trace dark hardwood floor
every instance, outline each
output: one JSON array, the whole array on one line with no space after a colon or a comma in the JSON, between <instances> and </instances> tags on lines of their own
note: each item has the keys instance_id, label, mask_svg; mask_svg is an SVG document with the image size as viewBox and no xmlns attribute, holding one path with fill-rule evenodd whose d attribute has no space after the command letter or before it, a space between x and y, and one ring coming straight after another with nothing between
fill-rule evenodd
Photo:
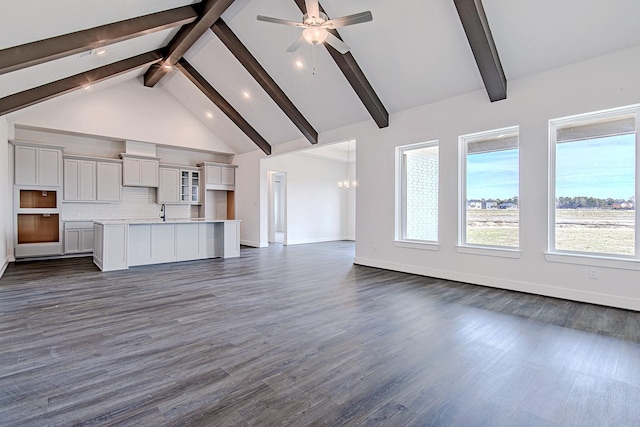
<instances>
[{"instance_id":1,"label":"dark hardwood floor","mask_svg":"<svg viewBox=\"0 0 640 427\"><path fill-rule=\"evenodd\" d=\"M127 271L100 273L89 258L12 263L0 281L0 426L94 425L169 426L385 425L390 426L640 426L640 313L529 295L352 265L354 244L338 242L262 249L242 248L242 258L199 261L133 268Z\"/></svg>"}]
</instances>

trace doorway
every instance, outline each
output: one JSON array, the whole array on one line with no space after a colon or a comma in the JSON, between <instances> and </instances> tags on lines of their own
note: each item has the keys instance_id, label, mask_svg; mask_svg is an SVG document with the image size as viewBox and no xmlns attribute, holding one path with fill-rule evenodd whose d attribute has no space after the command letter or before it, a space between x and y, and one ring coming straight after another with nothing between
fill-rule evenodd
<instances>
[{"instance_id":1,"label":"doorway","mask_svg":"<svg viewBox=\"0 0 640 427\"><path fill-rule=\"evenodd\" d=\"M286 232L287 228L286 223L286 172L270 172L270 178L269 217L269 243L277 243L286 244Z\"/></svg>"}]
</instances>

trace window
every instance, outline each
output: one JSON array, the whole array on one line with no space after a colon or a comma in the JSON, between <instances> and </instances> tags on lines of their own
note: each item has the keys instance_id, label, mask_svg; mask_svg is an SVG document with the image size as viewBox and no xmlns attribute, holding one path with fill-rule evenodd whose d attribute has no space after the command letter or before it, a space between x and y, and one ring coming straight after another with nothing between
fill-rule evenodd
<instances>
[{"instance_id":1,"label":"window","mask_svg":"<svg viewBox=\"0 0 640 427\"><path fill-rule=\"evenodd\" d=\"M637 135L636 123L639 106L625 108L559 119L550 121L550 224L550 251L563 253L610 257L637 257L637 219L635 206L637 193Z\"/></svg>"},{"instance_id":2,"label":"window","mask_svg":"<svg viewBox=\"0 0 640 427\"><path fill-rule=\"evenodd\" d=\"M437 141L401 147L396 149L399 190L399 199L397 205L396 224L397 222L396 240L402 240L437 243L438 239L438 195L439 147Z\"/></svg>"},{"instance_id":3,"label":"window","mask_svg":"<svg viewBox=\"0 0 640 427\"><path fill-rule=\"evenodd\" d=\"M519 153L518 144L519 130L517 126L492 131L460 136L460 192L461 196L460 207L460 244L464 246L474 246L513 249L519 248Z\"/></svg>"}]
</instances>

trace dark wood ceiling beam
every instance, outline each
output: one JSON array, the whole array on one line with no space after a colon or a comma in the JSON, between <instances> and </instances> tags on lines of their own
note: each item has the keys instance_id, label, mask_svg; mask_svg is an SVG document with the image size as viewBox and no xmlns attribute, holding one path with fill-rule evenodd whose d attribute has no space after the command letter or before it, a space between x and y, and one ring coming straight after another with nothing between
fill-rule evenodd
<instances>
[{"instance_id":1,"label":"dark wood ceiling beam","mask_svg":"<svg viewBox=\"0 0 640 427\"><path fill-rule=\"evenodd\" d=\"M380 129L389 126L389 116L387 111L351 53L340 54L337 50L324 43L325 47L336 63L360 99ZM303 14L307 12L304 0L294 0ZM331 29L330 32L341 40L342 39L336 30ZM320 4L320 12L326 13Z\"/></svg>"},{"instance_id":2,"label":"dark wood ceiling beam","mask_svg":"<svg viewBox=\"0 0 640 427\"><path fill-rule=\"evenodd\" d=\"M170 42L165 54L162 66L158 65L153 66L145 73L144 80L144 85L150 87L155 86L170 69L169 67L175 65L183 56L186 52L220 17L225 10L232 4L234 0L206 0L203 4L203 8L199 19L192 23L182 28Z\"/></svg>"},{"instance_id":3,"label":"dark wood ceiling beam","mask_svg":"<svg viewBox=\"0 0 640 427\"><path fill-rule=\"evenodd\" d=\"M202 93L206 96L230 119L267 155L271 155L271 146L222 96L221 94L214 89L202 75L198 73L196 69L184 59L182 59L174 65L195 85L200 89Z\"/></svg>"},{"instance_id":4,"label":"dark wood ceiling beam","mask_svg":"<svg viewBox=\"0 0 640 427\"><path fill-rule=\"evenodd\" d=\"M162 54L159 50L146 53L85 72L34 88L10 95L0 99L0 116L7 114L79 89L85 88L89 85L108 79L139 68L148 66L162 60Z\"/></svg>"},{"instance_id":5,"label":"dark wood ceiling beam","mask_svg":"<svg viewBox=\"0 0 640 427\"><path fill-rule=\"evenodd\" d=\"M179 26L188 24L196 20L199 15L191 5L169 10L130 19L97 27L0 50L0 75L67 56L80 53L125 40Z\"/></svg>"},{"instance_id":6,"label":"dark wood ceiling beam","mask_svg":"<svg viewBox=\"0 0 640 427\"><path fill-rule=\"evenodd\" d=\"M318 133L276 83L259 63L222 19L218 19L211 29L236 58L260 85L294 124L312 144L317 144L318 140Z\"/></svg>"},{"instance_id":7,"label":"dark wood ceiling beam","mask_svg":"<svg viewBox=\"0 0 640 427\"><path fill-rule=\"evenodd\" d=\"M491 102L507 99L507 82L498 54L484 10L481 0L454 0L454 2L481 75L487 92Z\"/></svg>"}]
</instances>

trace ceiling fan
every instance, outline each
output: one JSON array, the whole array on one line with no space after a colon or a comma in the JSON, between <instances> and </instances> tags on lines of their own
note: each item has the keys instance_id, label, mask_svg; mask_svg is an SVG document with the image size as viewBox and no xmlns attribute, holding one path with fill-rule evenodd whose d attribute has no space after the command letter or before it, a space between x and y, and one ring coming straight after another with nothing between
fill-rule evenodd
<instances>
[{"instance_id":1,"label":"ceiling fan","mask_svg":"<svg viewBox=\"0 0 640 427\"><path fill-rule=\"evenodd\" d=\"M334 29L356 24L372 21L372 15L370 11L363 12L333 19L328 19L327 15L320 11L318 0L305 0L305 4L307 12L303 15L302 22L298 22L259 15L256 18L261 21L297 27L304 29L301 36L292 44L287 48L287 52L295 52L305 41L313 45L321 44L325 41L343 55L350 50L348 45L327 30Z\"/></svg>"}]
</instances>

